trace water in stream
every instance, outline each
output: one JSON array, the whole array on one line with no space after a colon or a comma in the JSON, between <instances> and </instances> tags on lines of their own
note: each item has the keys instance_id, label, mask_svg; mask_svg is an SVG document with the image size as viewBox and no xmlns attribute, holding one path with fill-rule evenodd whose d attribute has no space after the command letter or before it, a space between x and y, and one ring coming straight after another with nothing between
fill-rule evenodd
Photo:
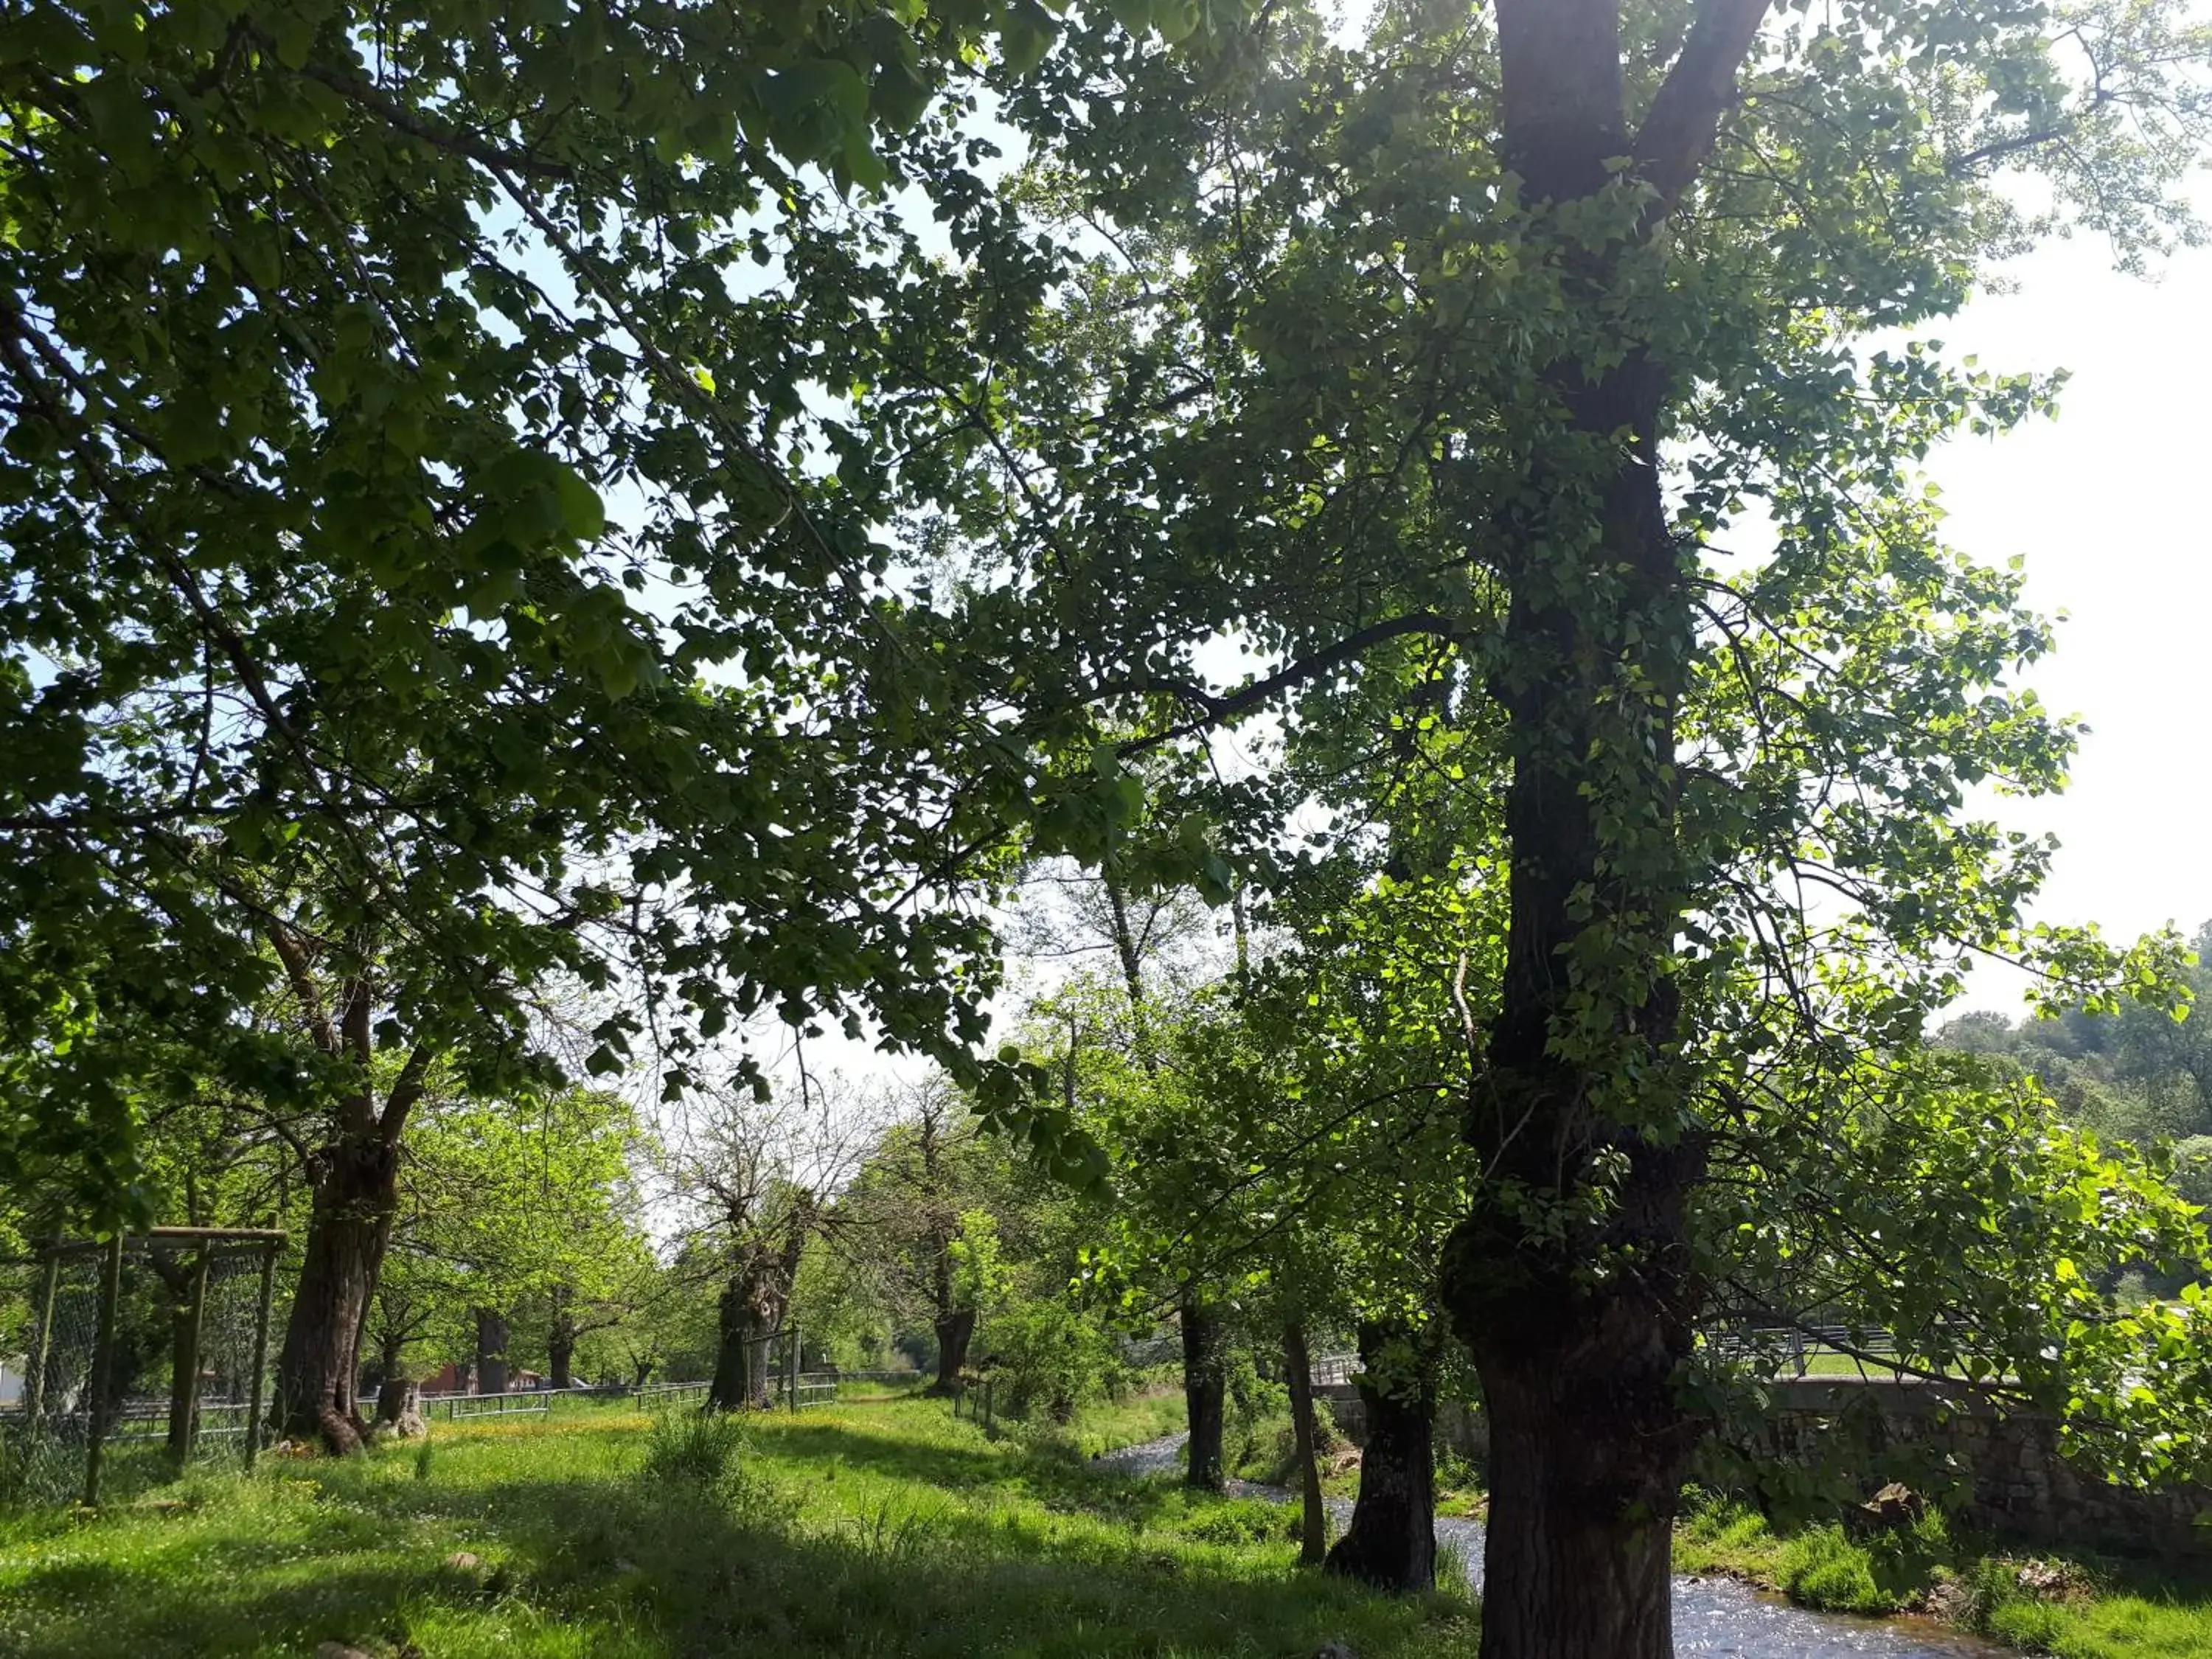
<instances>
[{"instance_id":1,"label":"water in stream","mask_svg":"<svg viewBox=\"0 0 2212 1659\"><path fill-rule=\"evenodd\" d=\"M1711 1659L1960 1659L1961 1655L1990 1656L2003 1650L1919 1621L1870 1620L1816 1613L1791 1606L1731 1579L1683 1577L1674 1584L1676 1654L1707 1656ZM1176 1434L1099 1457L1094 1467L1117 1474L1146 1474L1178 1469L1185 1435ZM1482 1526L1469 1518L1439 1517L1436 1522L1437 1540L1464 1562L1470 1583L1480 1591L1483 1555ZM1291 1494L1280 1488L1235 1481L1231 1489L1242 1495L1288 1501ZM1340 1527L1349 1520L1349 1504L1337 1499L1331 1504Z\"/></svg>"}]
</instances>

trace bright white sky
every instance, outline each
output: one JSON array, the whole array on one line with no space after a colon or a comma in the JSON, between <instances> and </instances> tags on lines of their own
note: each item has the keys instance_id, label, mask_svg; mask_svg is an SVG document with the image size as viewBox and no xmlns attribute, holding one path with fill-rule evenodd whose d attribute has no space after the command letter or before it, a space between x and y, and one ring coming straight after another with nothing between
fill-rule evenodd
<instances>
[{"instance_id":1,"label":"bright white sky","mask_svg":"<svg viewBox=\"0 0 2212 1659\"><path fill-rule=\"evenodd\" d=\"M2195 491L2212 466L2206 428L2188 415L2198 388L2212 383L2212 249L2176 253L2147 281L2114 272L2101 242L2080 237L2042 249L2014 269L2017 291L1978 301L1952 324L1929 331L1992 371L2070 369L2059 416L1993 440L1966 440L1931 458L1929 471L1943 489L1953 544L1987 562L2024 554L2032 604L2046 613L2065 612L2057 649L2029 678L2046 704L2089 722L2067 793L2048 801L1997 803L2006 823L2057 834L2063 844L2037 915L2051 922L2097 922L2118 939L2173 921L2186 935L2212 915L2212 863L2194 855L2212 825L2212 779L2203 744L2208 634L2212 622L2212 520ZM1967 1001L2017 1014L2021 985L2017 975L1982 969Z\"/></svg>"}]
</instances>

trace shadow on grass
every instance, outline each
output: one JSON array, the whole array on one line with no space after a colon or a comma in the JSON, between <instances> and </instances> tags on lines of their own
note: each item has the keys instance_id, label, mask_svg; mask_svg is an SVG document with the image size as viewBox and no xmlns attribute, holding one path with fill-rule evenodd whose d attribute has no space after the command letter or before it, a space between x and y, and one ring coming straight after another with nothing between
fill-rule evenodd
<instances>
[{"instance_id":1,"label":"shadow on grass","mask_svg":"<svg viewBox=\"0 0 2212 1659\"><path fill-rule=\"evenodd\" d=\"M319 1560L311 1573L234 1577L217 1584L195 1575L176 1578L105 1563L71 1562L36 1570L0 1597L0 1649L25 1659L107 1659L125 1654L144 1659L293 1651L309 1655L320 1640L360 1641L431 1589L433 1575L394 1565L356 1562L343 1555Z\"/></svg>"},{"instance_id":2,"label":"shadow on grass","mask_svg":"<svg viewBox=\"0 0 2212 1659\"><path fill-rule=\"evenodd\" d=\"M870 1432L836 1423L801 1418L799 1421L775 1425L757 1443L762 1455L781 1460L832 1460L894 1479L918 1481L941 1487L971 1488L1003 1482L1018 1471L1021 1455L1012 1447L969 1447Z\"/></svg>"},{"instance_id":3,"label":"shadow on grass","mask_svg":"<svg viewBox=\"0 0 2212 1659\"><path fill-rule=\"evenodd\" d=\"M1025 1450L1012 1443L969 1447L893 1437L818 1419L779 1426L759 1442L759 1454L772 1459L845 1467L939 1491L973 1492L1000 1486L1033 1498L1054 1512L1087 1514L1141 1530L1183 1514L1190 1505L1238 1501L1187 1492L1176 1474L1135 1476L1093 1468L1089 1462L1055 1449Z\"/></svg>"},{"instance_id":4,"label":"shadow on grass","mask_svg":"<svg viewBox=\"0 0 2212 1659\"><path fill-rule=\"evenodd\" d=\"M677 1659L733 1654L1065 1656L1289 1654L1340 1640L1370 1659L1472 1650L1472 1624L1462 1606L1371 1598L1336 1582L1288 1571L1288 1552L1143 1538L1106 1512L1058 1516L1018 1492L981 1508L945 1495L948 1483L1024 1476L1108 1498L1119 1483L988 1451L891 1444L826 1424L779 1433L770 1457L864 1462L896 1483L878 1514L794 1513L789 1498L754 1480L655 1482L626 1467L586 1478L545 1479L520 1469L450 1486L368 1467L323 1469L270 1493L218 1492L186 1515L128 1517L47 1537L49 1556L11 1574L0 1555L0 1650L29 1659L306 1654L327 1639L454 1659L490 1651L535 1659L587 1653ZM443 1565L458 1540L485 1558L473 1571ZM1138 1488L1121 1494L1137 1508L1179 1500Z\"/></svg>"}]
</instances>

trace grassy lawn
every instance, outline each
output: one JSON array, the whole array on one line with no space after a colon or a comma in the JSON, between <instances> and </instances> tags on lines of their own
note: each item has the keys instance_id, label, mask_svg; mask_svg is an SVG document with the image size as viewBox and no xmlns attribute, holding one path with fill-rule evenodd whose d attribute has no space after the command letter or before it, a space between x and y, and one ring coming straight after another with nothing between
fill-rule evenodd
<instances>
[{"instance_id":1,"label":"grassy lawn","mask_svg":"<svg viewBox=\"0 0 2212 1659\"><path fill-rule=\"evenodd\" d=\"M727 1432L712 1419L588 1408L545 1419L436 1426L427 1451L399 1445L352 1462L275 1460L253 1477L202 1474L86 1520L53 1511L0 1521L0 1651L29 1659L308 1655L325 1639L425 1659L487 1655L613 1659L719 1655L1284 1656L1341 1641L1367 1659L1474 1652L1473 1611L1450 1595L1393 1602L1294 1569L1291 1513L1271 1505L1188 1495L1168 1480L1139 1482L1095 1476L1073 1452L1156 1433L1163 1407L1131 1401L1111 1421L1073 1425L1060 1450L989 1440L939 1401L909 1399L754 1419Z\"/></svg>"},{"instance_id":2,"label":"grassy lawn","mask_svg":"<svg viewBox=\"0 0 2212 1659\"><path fill-rule=\"evenodd\" d=\"M2212 1654L2212 1582L2176 1583L2137 1565L2013 1556L1951 1534L1940 1515L1931 1514L1911 1528L1860 1543L1831 1523L1778 1536L1759 1513L1721 1500L1692 1510L1675 1532L1674 1562L1679 1571L1734 1575L1778 1589L1806 1606L1874 1614L1917 1607L2029 1652L2070 1659L2204 1659ZM2023 1571L2043 1588L2039 1594L2023 1587Z\"/></svg>"},{"instance_id":3,"label":"grassy lawn","mask_svg":"<svg viewBox=\"0 0 2212 1659\"><path fill-rule=\"evenodd\" d=\"M1085 1408L1068 1425L1003 1423L1002 1430L1039 1451L1057 1452L1079 1460L1087 1460L1121 1448L1151 1442L1186 1429L1187 1408L1179 1382L1133 1390L1118 1402L1103 1401Z\"/></svg>"}]
</instances>

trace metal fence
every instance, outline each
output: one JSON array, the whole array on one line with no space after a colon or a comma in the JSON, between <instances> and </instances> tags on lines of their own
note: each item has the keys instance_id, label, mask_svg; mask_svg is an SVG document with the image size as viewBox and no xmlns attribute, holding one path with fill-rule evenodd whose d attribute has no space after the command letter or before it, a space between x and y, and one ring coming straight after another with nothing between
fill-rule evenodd
<instances>
[{"instance_id":1,"label":"metal fence","mask_svg":"<svg viewBox=\"0 0 2212 1659\"><path fill-rule=\"evenodd\" d=\"M486 1395L469 1394L424 1395L420 1399L426 1420L441 1417L449 1422L477 1418L549 1414L556 1390L528 1390Z\"/></svg>"},{"instance_id":2,"label":"metal fence","mask_svg":"<svg viewBox=\"0 0 2212 1659\"><path fill-rule=\"evenodd\" d=\"M981 1425L988 1435L995 1435L997 1427L994 1409L993 1379L987 1376L976 1382L956 1382L952 1395L953 1413L956 1419L964 1418Z\"/></svg>"},{"instance_id":3,"label":"metal fence","mask_svg":"<svg viewBox=\"0 0 2212 1659\"><path fill-rule=\"evenodd\" d=\"M1812 1374L1887 1378L1898 1375L1899 1347L1894 1336L1885 1329L1811 1325L1744 1326L1706 1330L1701 1338L1708 1349L1723 1360L1748 1364L1759 1370L1802 1378Z\"/></svg>"},{"instance_id":4,"label":"metal fence","mask_svg":"<svg viewBox=\"0 0 2212 1659\"><path fill-rule=\"evenodd\" d=\"M1359 1357L1355 1352L1315 1356L1310 1362L1310 1377L1313 1387L1326 1388L1346 1385L1361 1369Z\"/></svg>"},{"instance_id":5,"label":"metal fence","mask_svg":"<svg viewBox=\"0 0 2212 1659\"><path fill-rule=\"evenodd\" d=\"M854 1380L854 1374L834 1372L798 1373L780 1370L768 1382L766 1395L769 1409L799 1410L836 1403L840 1382ZM629 1391L630 1397L649 1409L665 1409L690 1403L705 1407L713 1386L708 1381L653 1385Z\"/></svg>"},{"instance_id":6,"label":"metal fence","mask_svg":"<svg viewBox=\"0 0 2212 1659\"><path fill-rule=\"evenodd\" d=\"M1117 1343L1120 1357L1123 1364L1133 1369L1144 1370L1178 1359L1182 1352L1180 1334L1171 1333L1142 1340L1122 1338Z\"/></svg>"},{"instance_id":7,"label":"metal fence","mask_svg":"<svg viewBox=\"0 0 2212 1659\"><path fill-rule=\"evenodd\" d=\"M0 1263L0 1356L19 1357L21 1391L0 1406L0 1498L24 1503L99 1502L103 1482L117 1474L173 1475L198 1462L251 1462L258 1451L270 1386L269 1322L275 1261L286 1235L271 1230L162 1229L106 1240L50 1240L30 1258Z\"/></svg>"},{"instance_id":8,"label":"metal fence","mask_svg":"<svg viewBox=\"0 0 2212 1659\"><path fill-rule=\"evenodd\" d=\"M631 1390L630 1396L650 1409L661 1409L693 1402L703 1407L711 1388L710 1382L702 1381L650 1385Z\"/></svg>"},{"instance_id":9,"label":"metal fence","mask_svg":"<svg viewBox=\"0 0 2212 1659\"><path fill-rule=\"evenodd\" d=\"M690 1406L704 1407L712 1389L709 1381L687 1381L631 1387L621 1384L586 1386L563 1390L545 1389L493 1394L423 1394L419 1400L426 1420L455 1422L513 1417L550 1416L553 1401L561 1399L628 1401L650 1412ZM793 1375L787 1370L776 1373L768 1383L767 1398L769 1409L800 1410L836 1403L840 1383L877 1374L829 1371ZM908 1378L918 1374L906 1371L895 1375Z\"/></svg>"}]
</instances>

